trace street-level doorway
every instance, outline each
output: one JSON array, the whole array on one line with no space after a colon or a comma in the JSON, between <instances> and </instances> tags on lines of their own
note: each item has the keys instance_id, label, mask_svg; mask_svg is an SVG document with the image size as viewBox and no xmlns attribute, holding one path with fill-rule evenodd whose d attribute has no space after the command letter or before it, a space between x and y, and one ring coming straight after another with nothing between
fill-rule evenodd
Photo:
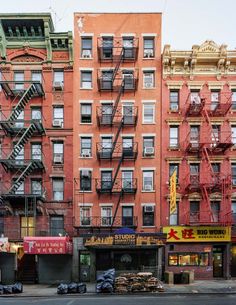
<instances>
[{"instance_id":1,"label":"street-level doorway","mask_svg":"<svg viewBox=\"0 0 236 305\"><path fill-rule=\"evenodd\" d=\"M214 247L213 248L213 277L223 277L223 248L218 246Z\"/></svg>"}]
</instances>

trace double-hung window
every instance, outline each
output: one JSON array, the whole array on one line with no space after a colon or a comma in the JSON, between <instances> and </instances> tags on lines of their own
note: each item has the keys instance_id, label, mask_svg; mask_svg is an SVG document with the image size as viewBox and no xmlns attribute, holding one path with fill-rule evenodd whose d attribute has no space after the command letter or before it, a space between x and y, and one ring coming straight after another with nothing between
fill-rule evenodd
<instances>
[{"instance_id":1,"label":"double-hung window","mask_svg":"<svg viewBox=\"0 0 236 305\"><path fill-rule=\"evenodd\" d=\"M179 127L177 126L170 126L170 133L169 144L170 148L174 148L172 149L178 148L179 144Z\"/></svg>"},{"instance_id":2,"label":"double-hung window","mask_svg":"<svg viewBox=\"0 0 236 305\"><path fill-rule=\"evenodd\" d=\"M55 70L54 72L54 76L53 85L55 90L62 90L64 86L64 71L62 70Z\"/></svg>"},{"instance_id":3,"label":"double-hung window","mask_svg":"<svg viewBox=\"0 0 236 305\"><path fill-rule=\"evenodd\" d=\"M80 222L81 226L90 226L92 222L91 211L91 207L81 207L80 210Z\"/></svg>"},{"instance_id":4,"label":"double-hung window","mask_svg":"<svg viewBox=\"0 0 236 305\"><path fill-rule=\"evenodd\" d=\"M50 235L53 236L64 235L64 217L62 216L51 216L50 219Z\"/></svg>"},{"instance_id":5,"label":"double-hung window","mask_svg":"<svg viewBox=\"0 0 236 305\"><path fill-rule=\"evenodd\" d=\"M154 38L152 37L145 37L143 42L144 44L144 50L143 50L144 52L143 57L146 58L153 58L154 56Z\"/></svg>"},{"instance_id":6,"label":"double-hung window","mask_svg":"<svg viewBox=\"0 0 236 305\"><path fill-rule=\"evenodd\" d=\"M40 82L41 84L42 80L42 75L41 71L32 71L31 76L32 81L35 82L33 81L37 82Z\"/></svg>"},{"instance_id":7,"label":"double-hung window","mask_svg":"<svg viewBox=\"0 0 236 305\"><path fill-rule=\"evenodd\" d=\"M53 200L60 201L62 201L64 198L64 182L63 178L54 178L52 179L53 193Z\"/></svg>"},{"instance_id":8,"label":"double-hung window","mask_svg":"<svg viewBox=\"0 0 236 305\"><path fill-rule=\"evenodd\" d=\"M63 127L64 121L64 107L62 106L54 106L53 109L53 126L58 127Z\"/></svg>"},{"instance_id":9,"label":"double-hung window","mask_svg":"<svg viewBox=\"0 0 236 305\"><path fill-rule=\"evenodd\" d=\"M80 190L83 191L91 191L92 189L92 172L91 170L83 169L81 170L80 171Z\"/></svg>"},{"instance_id":10,"label":"double-hung window","mask_svg":"<svg viewBox=\"0 0 236 305\"><path fill-rule=\"evenodd\" d=\"M81 104L81 109L80 107L81 113L81 123L92 123L92 105L90 104Z\"/></svg>"},{"instance_id":11,"label":"double-hung window","mask_svg":"<svg viewBox=\"0 0 236 305\"><path fill-rule=\"evenodd\" d=\"M155 80L154 82L155 76L155 72L153 71L147 71L143 72L143 87L146 89L150 89L154 88L155 84Z\"/></svg>"},{"instance_id":12,"label":"double-hung window","mask_svg":"<svg viewBox=\"0 0 236 305\"><path fill-rule=\"evenodd\" d=\"M84 58L91 58L92 56L92 38L90 37L82 37L81 40L81 57Z\"/></svg>"},{"instance_id":13,"label":"double-hung window","mask_svg":"<svg viewBox=\"0 0 236 305\"><path fill-rule=\"evenodd\" d=\"M143 207L143 226L154 226L154 211L155 207L156 206L152 205L145 204Z\"/></svg>"},{"instance_id":14,"label":"double-hung window","mask_svg":"<svg viewBox=\"0 0 236 305\"><path fill-rule=\"evenodd\" d=\"M155 152L154 147L154 136L146 136L144 137L143 138L143 155L144 157L148 157L153 156Z\"/></svg>"},{"instance_id":15,"label":"double-hung window","mask_svg":"<svg viewBox=\"0 0 236 305\"><path fill-rule=\"evenodd\" d=\"M143 123L146 124L151 124L155 123L155 104L143 104Z\"/></svg>"},{"instance_id":16,"label":"double-hung window","mask_svg":"<svg viewBox=\"0 0 236 305\"><path fill-rule=\"evenodd\" d=\"M170 91L170 110L173 111L178 111L179 107L179 92L178 90L172 91L174 90Z\"/></svg>"},{"instance_id":17,"label":"double-hung window","mask_svg":"<svg viewBox=\"0 0 236 305\"><path fill-rule=\"evenodd\" d=\"M31 182L31 191L33 195L36 195L41 196L42 194L42 180L40 179L32 179Z\"/></svg>"},{"instance_id":18,"label":"double-hung window","mask_svg":"<svg viewBox=\"0 0 236 305\"><path fill-rule=\"evenodd\" d=\"M31 146L31 156L32 160L42 160L42 144L40 143L32 143Z\"/></svg>"},{"instance_id":19,"label":"double-hung window","mask_svg":"<svg viewBox=\"0 0 236 305\"><path fill-rule=\"evenodd\" d=\"M110 226L112 223L112 207L101 207L101 225L104 226Z\"/></svg>"},{"instance_id":20,"label":"double-hung window","mask_svg":"<svg viewBox=\"0 0 236 305\"><path fill-rule=\"evenodd\" d=\"M64 155L64 143L62 142L54 142L53 145L53 163L63 163Z\"/></svg>"},{"instance_id":21,"label":"double-hung window","mask_svg":"<svg viewBox=\"0 0 236 305\"><path fill-rule=\"evenodd\" d=\"M92 71L81 71L81 88L84 89L92 89Z\"/></svg>"},{"instance_id":22,"label":"double-hung window","mask_svg":"<svg viewBox=\"0 0 236 305\"><path fill-rule=\"evenodd\" d=\"M233 145L234 143L234 147L236 147L236 126L234 125L232 126L231 126L232 140Z\"/></svg>"},{"instance_id":23,"label":"double-hung window","mask_svg":"<svg viewBox=\"0 0 236 305\"><path fill-rule=\"evenodd\" d=\"M235 112L236 108L236 91L232 91L232 110L234 110Z\"/></svg>"},{"instance_id":24,"label":"double-hung window","mask_svg":"<svg viewBox=\"0 0 236 305\"><path fill-rule=\"evenodd\" d=\"M236 163L232 163L231 166L232 181L232 184L235 188L236 184Z\"/></svg>"},{"instance_id":25,"label":"double-hung window","mask_svg":"<svg viewBox=\"0 0 236 305\"><path fill-rule=\"evenodd\" d=\"M24 88L24 72L22 71L16 71L18 72L14 72L15 89L16 90L23 90Z\"/></svg>"},{"instance_id":26,"label":"double-hung window","mask_svg":"<svg viewBox=\"0 0 236 305\"><path fill-rule=\"evenodd\" d=\"M143 173L143 191L153 191L154 187L154 171L152 170L144 170Z\"/></svg>"},{"instance_id":27,"label":"double-hung window","mask_svg":"<svg viewBox=\"0 0 236 305\"><path fill-rule=\"evenodd\" d=\"M81 137L80 142L81 144L80 149L80 153L81 157L91 157L92 153L92 138L90 137Z\"/></svg>"}]
</instances>

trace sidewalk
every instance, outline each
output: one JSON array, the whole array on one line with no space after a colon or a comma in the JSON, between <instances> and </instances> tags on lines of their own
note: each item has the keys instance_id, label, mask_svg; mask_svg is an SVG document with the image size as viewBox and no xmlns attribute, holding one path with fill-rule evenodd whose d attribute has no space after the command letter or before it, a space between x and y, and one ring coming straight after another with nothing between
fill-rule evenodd
<instances>
[{"instance_id":1,"label":"sidewalk","mask_svg":"<svg viewBox=\"0 0 236 305\"><path fill-rule=\"evenodd\" d=\"M197 293L202 294L213 294L232 293L236 293L236 280L212 280L210 281L207 280L203 281L196 281L192 284L186 285L180 284L176 285L172 285L164 284L165 293L157 293L162 295L169 294L193 294ZM34 285L24 285L23 289L23 293L15 295L4 295L0 296L1 297L10 297L14 296L21 297L53 297L58 296L57 291L57 287L41 284ZM78 294L67 294L67 296L90 296L96 294L95 289L95 283L86 283L87 287L87 293L82 295ZM139 293L142 294L150 294L148 293Z\"/></svg>"}]
</instances>

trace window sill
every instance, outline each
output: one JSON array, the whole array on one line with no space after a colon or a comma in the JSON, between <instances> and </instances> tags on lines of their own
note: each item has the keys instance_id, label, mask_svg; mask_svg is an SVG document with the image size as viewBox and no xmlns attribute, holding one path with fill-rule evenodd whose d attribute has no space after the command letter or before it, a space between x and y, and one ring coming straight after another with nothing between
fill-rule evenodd
<instances>
[{"instance_id":1,"label":"window sill","mask_svg":"<svg viewBox=\"0 0 236 305\"><path fill-rule=\"evenodd\" d=\"M148 123L142 122L142 125L155 125L156 123L157 122Z\"/></svg>"},{"instance_id":2,"label":"window sill","mask_svg":"<svg viewBox=\"0 0 236 305\"><path fill-rule=\"evenodd\" d=\"M156 59L155 56L153 57L144 57L141 59L146 60L155 60Z\"/></svg>"},{"instance_id":3,"label":"window sill","mask_svg":"<svg viewBox=\"0 0 236 305\"><path fill-rule=\"evenodd\" d=\"M177 114L181 114L181 111L179 110L173 110L169 109L167 113L169 114L173 113Z\"/></svg>"},{"instance_id":4,"label":"window sill","mask_svg":"<svg viewBox=\"0 0 236 305\"><path fill-rule=\"evenodd\" d=\"M78 59L83 60L93 60L95 58L91 57L81 57Z\"/></svg>"},{"instance_id":5,"label":"window sill","mask_svg":"<svg viewBox=\"0 0 236 305\"><path fill-rule=\"evenodd\" d=\"M152 225L154 226L144 226L144 225L140 228L156 228L156 226Z\"/></svg>"},{"instance_id":6,"label":"window sill","mask_svg":"<svg viewBox=\"0 0 236 305\"><path fill-rule=\"evenodd\" d=\"M144 87L141 89L146 90L155 90L157 88L155 87L148 88Z\"/></svg>"},{"instance_id":7,"label":"window sill","mask_svg":"<svg viewBox=\"0 0 236 305\"><path fill-rule=\"evenodd\" d=\"M168 150L171 151L180 151L180 147L168 147Z\"/></svg>"},{"instance_id":8,"label":"window sill","mask_svg":"<svg viewBox=\"0 0 236 305\"><path fill-rule=\"evenodd\" d=\"M93 193L93 191L88 191L84 190L86 191L79 190L79 193Z\"/></svg>"},{"instance_id":9,"label":"window sill","mask_svg":"<svg viewBox=\"0 0 236 305\"><path fill-rule=\"evenodd\" d=\"M156 191L155 190L147 191L143 190L140 192L145 193L155 193Z\"/></svg>"},{"instance_id":10,"label":"window sill","mask_svg":"<svg viewBox=\"0 0 236 305\"><path fill-rule=\"evenodd\" d=\"M80 125L92 125L94 123L90 122L92 123L82 123L81 121Z\"/></svg>"},{"instance_id":11,"label":"window sill","mask_svg":"<svg viewBox=\"0 0 236 305\"><path fill-rule=\"evenodd\" d=\"M93 90L93 88L84 88L80 87L80 90Z\"/></svg>"},{"instance_id":12,"label":"window sill","mask_svg":"<svg viewBox=\"0 0 236 305\"><path fill-rule=\"evenodd\" d=\"M81 156L78 158L83 159L93 159L93 157L85 157Z\"/></svg>"},{"instance_id":13,"label":"window sill","mask_svg":"<svg viewBox=\"0 0 236 305\"><path fill-rule=\"evenodd\" d=\"M142 156L142 159L155 159L155 156Z\"/></svg>"}]
</instances>

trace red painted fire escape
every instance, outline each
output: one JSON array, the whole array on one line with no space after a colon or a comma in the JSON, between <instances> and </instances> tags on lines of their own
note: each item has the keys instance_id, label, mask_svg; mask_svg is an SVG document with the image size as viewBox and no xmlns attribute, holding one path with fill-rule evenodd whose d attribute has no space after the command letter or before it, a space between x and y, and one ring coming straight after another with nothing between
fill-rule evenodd
<instances>
[{"instance_id":1,"label":"red painted fire escape","mask_svg":"<svg viewBox=\"0 0 236 305\"><path fill-rule=\"evenodd\" d=\"M231 176L226 174L219 170L214 162L216 157L219 156L224 160L226 151L233 146L230 130L221 130L221 126L214 124L212 118L216 117L224 120L231 106L231 94L224 92L219 92L218 97L212 102L211 95L200 92L189 93L186 103L185 114L185 120L195 117L201 119L201 126L192 128L185 141L183 146L186 160L190 157L197 157L202 164L193 167L186 174L183 185L183 195L187 197L192 193L201 193L201 203L198 211L185 211L185 223L188 225L204 224L205 225L231 225L231 212L227 210L229 197L228 193L231 187ZM221 207L219 211L214 210L211 203L214 194L220 194Z\"/></svg>"}]
</instances>

